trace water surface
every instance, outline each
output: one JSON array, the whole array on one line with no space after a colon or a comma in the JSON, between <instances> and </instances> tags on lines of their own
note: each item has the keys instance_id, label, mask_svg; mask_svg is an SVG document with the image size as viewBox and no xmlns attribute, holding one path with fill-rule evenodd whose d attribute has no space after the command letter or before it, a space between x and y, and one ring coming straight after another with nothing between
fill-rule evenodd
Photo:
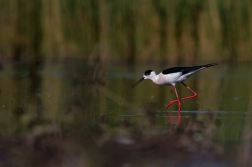
<instances>
[{"instance_id":1,"label":"water surface","mask_svg":"<svg viewBox=\"0 0 252 167\"><path fill-rule=\"evenodd\" d=\"M32 165L37 166L52 165L81 166L203 166L224 167L229 166L251 166L251 144L252 138L251 119L252 97L252 71L249 65L231 66L221 63L217 66L200 71L184 82L198 94L197 98L187 100L182 102L181 120L178 122L176 103L166 111L165 107L169 101L175 99L173 88L168 86L164 87L155 85L149 80L144 81L133 89L132 84L139 80L146 69L153 69L158 73L169 66L165 67L151 64L143 64L134 67L122 64L110 64L98 65L79 60L60 62L34 64L30 62L6 63L0 73L1 92L0 97L0 125L2 145L0 152L0 162L7 166L15 165L22 166ZM184 97L192 94L182 85L177 85L179 97Z\"/></svg>"}]
</instances>

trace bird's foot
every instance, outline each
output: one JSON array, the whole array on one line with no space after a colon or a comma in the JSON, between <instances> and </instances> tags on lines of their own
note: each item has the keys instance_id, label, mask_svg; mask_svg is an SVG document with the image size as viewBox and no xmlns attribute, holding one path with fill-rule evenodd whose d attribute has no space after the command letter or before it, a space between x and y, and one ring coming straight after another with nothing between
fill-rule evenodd
<instances>
[{"instance_id":1,"label":"bird's foot","mask_svg":"<svg viewBox=\"0 0 252 167\"><path fill-rule=\"evenodd\" d=\"M166 109L167 109L174 103L179 101L177 100L173 100L171 101L167 104Z\"/></svg>"}]
</instances>

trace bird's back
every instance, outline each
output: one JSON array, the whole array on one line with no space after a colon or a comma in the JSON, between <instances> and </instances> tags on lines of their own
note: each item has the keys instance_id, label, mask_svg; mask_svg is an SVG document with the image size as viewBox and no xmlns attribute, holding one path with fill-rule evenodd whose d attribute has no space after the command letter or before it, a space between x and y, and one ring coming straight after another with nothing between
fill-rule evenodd
<instances>
[{"instance_id":1,"label":"bird's back","mask_svg":"<svg viewBox=\"0 0 252 167\"><path fill-rule=\"evenodd\" d=\"M199 66L185 67L175 67L167 69L162 71L163 74L180 73L182 74L180 75L184 75L188 73L193 73L205 68L210 67L218 64L216 63L211 63L213 64L208 64Z\"/></svg>"}]
</instances>

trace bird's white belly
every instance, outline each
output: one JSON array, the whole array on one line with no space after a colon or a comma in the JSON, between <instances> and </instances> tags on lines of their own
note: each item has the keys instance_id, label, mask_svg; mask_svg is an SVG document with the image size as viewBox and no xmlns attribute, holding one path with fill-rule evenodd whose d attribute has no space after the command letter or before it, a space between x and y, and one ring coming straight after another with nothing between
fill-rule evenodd
<instances>
[{"instance_id":1,"label":"bird's white belly","mask_svg":"<svg viewBox=\"0 0 252 167\"><path fill-rule=\"evenodd\" d=\"M159 85L175 85L177 83L182 82L187 78L183 78L182 79L181 74L179 71L178 73L168 74L165 75L161 73L160 75L159 73L159 76L154 82Z\"/></svg>"}]
</instances>

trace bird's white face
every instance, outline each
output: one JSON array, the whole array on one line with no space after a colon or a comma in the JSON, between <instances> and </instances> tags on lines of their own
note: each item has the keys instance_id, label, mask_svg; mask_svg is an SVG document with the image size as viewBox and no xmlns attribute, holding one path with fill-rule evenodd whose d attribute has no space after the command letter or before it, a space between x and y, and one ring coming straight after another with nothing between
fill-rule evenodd
<instances>
[{"instance_id":1,"label":"bird's white face","mask_svg":"<svg viewBox=\"0 0 252 167\"><path fill-rule=\"evenodd\" d=\"M156 76L156 73L152 70L148 70L144 72L143 77L145 79L151 79Z\"/></svg>"},{"instance_id":2,"label":"bird's white face","mask_svg":"<svg viewBox=\"0 0 252 167\"><path fill-rule=\"evenodd\" d=\"M134 84L131 86L135 87L136 86L141 82L146 79L148 79L152 80L156 75L156 73L152 70L149 70L145 71L142 78Z\"/></svg>"}]
</instances>

